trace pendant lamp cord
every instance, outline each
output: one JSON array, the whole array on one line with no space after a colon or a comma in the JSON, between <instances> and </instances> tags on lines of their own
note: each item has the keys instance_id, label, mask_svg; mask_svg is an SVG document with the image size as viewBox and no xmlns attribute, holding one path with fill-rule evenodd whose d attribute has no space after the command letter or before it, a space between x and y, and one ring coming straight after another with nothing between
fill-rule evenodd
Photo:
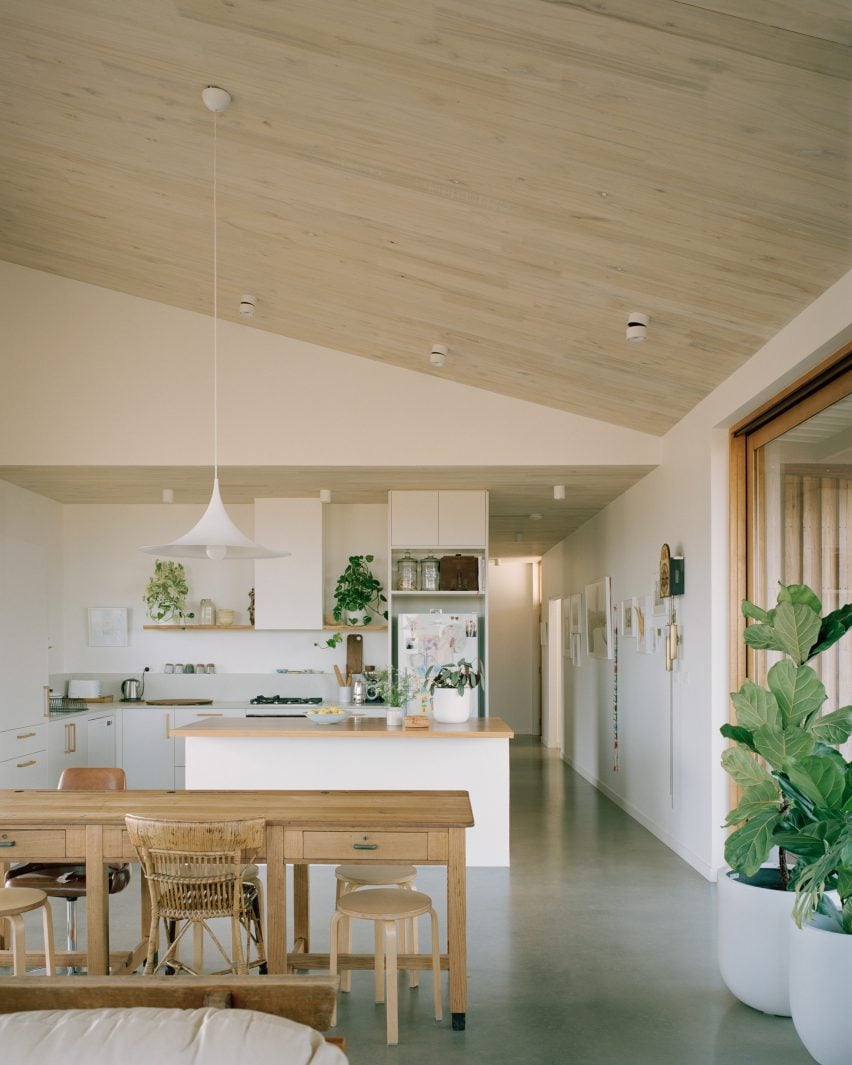
<instances>
[{"instance_id":1,"label":"pendant lamp cord","mask_svg":"<svg viewBox=\"0 0 852 1065\"><path fill-rule=\"evenodd\" d=\"M218 113L214 110L213 193L213 444L214 466L214 482L218 481L218 225L217 202L217 145Z\"/></svg>"}]
</instances>

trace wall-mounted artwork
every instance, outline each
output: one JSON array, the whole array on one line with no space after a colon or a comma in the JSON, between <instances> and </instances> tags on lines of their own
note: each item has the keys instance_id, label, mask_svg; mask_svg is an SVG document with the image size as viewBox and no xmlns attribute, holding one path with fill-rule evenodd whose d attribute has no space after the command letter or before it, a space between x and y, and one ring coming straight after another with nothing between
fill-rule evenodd
<instances>
[{"instance_id":1,"label":"wall-mounted artwork","mask_svg":"<svg viewBox=\"0 0 852 1065\"><path fill-rule=\"evenodd\" d=\"M638 631L637 618L637 600L633 598L622 600L620 610L620 635L626 639L636 639Z\"/></svg>"},{"instance_id":2,"label":"wall-mounted artwork","mask_svg":"<svg viewBox=\"0 0 852 1065\"><path fill-rule=\"evenodd\" d=\"M583 598L581 593L575 593L563 599L563 632L565 648L565 654L575 666L579 666L581 659L581 642L582 632Z\"/></svg>"},{"instance_id":3,"label":"wall-mounted artwork","mask_svg":"<svg viewBox=\"0 0 852 1065\"><path fill-rule=\"evenodd\" d=\"M127 615L127 608L88 608L88 646L121 647L128 645Z\"/></svg>"},{"instance_id":4,"label":"wall-mounted artwork","mask_svg":"<svg viewBox=\"0 0 852 1065\"><path fill-rule=\"evenodd\" d=\"M611 582L609 577L603 577L585 587L585 623L587 651L589 655L600 658L609 659L613 657L612 620L611 611Z\"/></svg>"},{"instance_id":5,"label":"wall-mounted artwork","mask_svg":"<svg viewBox=\"0 0 852 1065\"><path fill-rule=\"evenodd\" d=\"M635 612L636 618L636 627L637 647L640 653L647 654L653 653L655 646L655 635L653 609L653 597L648 595L636 600Z\"/></svg>"}]
</instances>

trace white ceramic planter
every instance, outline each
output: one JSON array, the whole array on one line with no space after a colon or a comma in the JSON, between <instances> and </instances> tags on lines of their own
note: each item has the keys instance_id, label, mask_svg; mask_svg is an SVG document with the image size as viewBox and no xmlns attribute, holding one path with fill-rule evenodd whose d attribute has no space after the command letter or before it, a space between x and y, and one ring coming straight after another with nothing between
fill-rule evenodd
<instances>
[{"instance_id":1,"label":"white ceramic planter","mask_svg":"<svg viewBox=\"0 0 852 1065\"><path fill-rule=\"evenodd\" d=\"M819 916L799 930L792 920L789 934L790 954L790 1002L794 1026L806 1049L820 1065L850 1065L852 1061L852 935L826 930L825 919Z\"/></svg>"},{"instance_id":2,"label":"white ceramic planter","mask_svg":"<svg viewBox=\"0 0 852 1065\"><path fill-rule=\"evenodd\" d=\"M467 721L470 715L470 703L471 689L465 688L463 694L459 695L455 689L449 689L435 688L432 694L432 716L434 720L443 723L454 723Z\"/></svg>"},{"instance_id":3,"label":"white ceramic planter","mask_svg":"<svg viewBox=\"0 0 852 1065\"><path fill-rule=\"evenodd\" d=\"M790 1017L789 974L789 931L795 894L749 884L725 867L717 874L717 914L718 962L723 981L733 995L746 1004L765 1013Z\"/></svg>"}]
</instances>

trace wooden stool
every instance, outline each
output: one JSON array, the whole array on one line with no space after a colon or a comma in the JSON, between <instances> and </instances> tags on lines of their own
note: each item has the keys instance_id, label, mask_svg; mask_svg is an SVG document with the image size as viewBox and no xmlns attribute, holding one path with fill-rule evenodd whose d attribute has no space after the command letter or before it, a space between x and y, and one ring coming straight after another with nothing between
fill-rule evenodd
<instances>
[{"instance_id":1,"label":"wooden stool","mask_svg":"<svg viewBox=\"0 0 852 1065\"><path fill-rule=\"evenodd\" d=\"M387 1043L393 1045L398 1043L397 958L397 922L415 918L428 913L431 920L432 942L432 962L435 1014L436 1021L442 1020L439 940L437 916L429 896L420 892L393 888L371 888L347 893L338 898L336 911L332 919L330 937L330 971L333 976L337 974L339 924L344 918L370 920L375 923L375 1001L384 1002L386 987ZM331 1023L332 1028L336 1023L336 1004Z\"/></svg>"},{"instance_id":2,"label":"wooden stool","mask_svg":"<svg viewBox=\"0 0 852 1065\"><path fill-rule=\"evenodd\" d=\"M52 918L47 896L43 891L30 888L0 888L0 919L8 920L12 933L12 944L15 976L26 976L26 959L25 930L21 914L40 908L42 912L44 947L47 975L51 976L55 975L55 961Z\"/></svg>"},{"instance_id":3,"label":"wooden stool","mask_svg":"<svg viewBox=\"0 0 852 1065\"><path fill-rule=\"evenodd\" d=\"M388 865L344 864L335 868L336 886L336 903L344 893L363 887L397 886L407 890L414 890L414 881L417 871L413 865ZM419 946L417 922L412 919L401 924L400 953L418 953ZM340 953L352 953L351 923L347 917L340 922ZM347 969L340 976L340 990L346 992L351 991L351 970ZM409 988L419 987L419 970L409 970Z\"/></svg>"}]
</instances>

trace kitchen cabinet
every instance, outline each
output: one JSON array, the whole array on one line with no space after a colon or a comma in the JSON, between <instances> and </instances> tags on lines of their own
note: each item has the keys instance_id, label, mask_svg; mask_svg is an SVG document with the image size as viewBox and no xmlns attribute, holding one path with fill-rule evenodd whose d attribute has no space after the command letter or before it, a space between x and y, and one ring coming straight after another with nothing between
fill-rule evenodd
<instances>
[{"instance_id":1,"label":"kitchen cabinet","mask_svg":"<svg viewBox=\"0 0 852 1065\"><path fill-rule=\"evenodd\" d=\"M484 491L442 491L393 491L389 493L390 515L390 542L392 547L444 548L449 547L483 547L487 546L488 493Z\"/></svg>"},{"instance_id":2,"label":"kitchen cabinet","mask_svg":"<svg viewBox=\"0 0 852 1065\"><path fill-rule=\"evenodd\" d=\"M31 788L48 787L48 758L47 754L48 736L47 723L43 721L38 724L30 726L21 726L17 728L0 732L0 788Z\"/></svg>"},{"instance_id":3,"label":"kitchen cabinet","mask_svg":"<svg viewBox=\"0 0 852 1065\"><path fill-rule=\"evenodd\" d=\"M127 787L133 789L172 789L174 785L174 742L169 733L173 719L173 708L143 707L122 708L122 764L127 777Z\"/></svg>"},{"instance_id":4,"label":"kitchen cabinet","mask_svg":"<svg viewBox=\"0 0 852 1065\"><path fill-rule=\"evenodd\" d=\"M291 552L287 558L255 560L255 629L323 630L323 530L322 505L318 499L260 499L255 501L255 540L265 546Z\"/></svg>"},{"instance_id":5,"label":"kitchen cabinet","mask_svg":"<svg viewBox=\"0 0 852 1065\"><path fill-rule=\"evenodd\" d=\"M48 787L56 787L63 771L67 768L88 765L87 754L87 721L81 716L75 715L74 719L60 719L51 721L48 725Z\"/></svg>"},{"instance_id":6,"label":"kitchen cabinet","mask_svg":"<svg viewBox=\"0 0 852 1065\"><path fill-rule=\"evenodd\" d=\"M0 603L4 604L0 616L0 730L40 720L44 707L44 687L48 674L47 558L45 549L35 544L0 534Z\"/></svg>"},{"instance_id":7,"label":"kitchen cabinet","mask_svg":"<svg viewBox=\"0 0 852 1065\"><path fill-rule=\"evenodd\" d=\"M88 765L94 767L111 767L116 765L117 744L116 740L117 728L117 719L115 713L100 715L89 718L86 723Z\"/></svg>"},{"instance_id":8,"label":"kitchen cabinet","mask_svg":"<svg viewBox=\"0 0 852 1065\"><path fill-rule=\"evenodd\" d=\"M222 710L211 710L203 707L177 708L173 711L174 727L180 728L197 722L224 717L243 718L253 711L249 709L230 708L226 711ZM185 741L183 737L178 737L173 740L174 746L174 788L180 790L185 789Z\"/></svg>"}]
</instances>

